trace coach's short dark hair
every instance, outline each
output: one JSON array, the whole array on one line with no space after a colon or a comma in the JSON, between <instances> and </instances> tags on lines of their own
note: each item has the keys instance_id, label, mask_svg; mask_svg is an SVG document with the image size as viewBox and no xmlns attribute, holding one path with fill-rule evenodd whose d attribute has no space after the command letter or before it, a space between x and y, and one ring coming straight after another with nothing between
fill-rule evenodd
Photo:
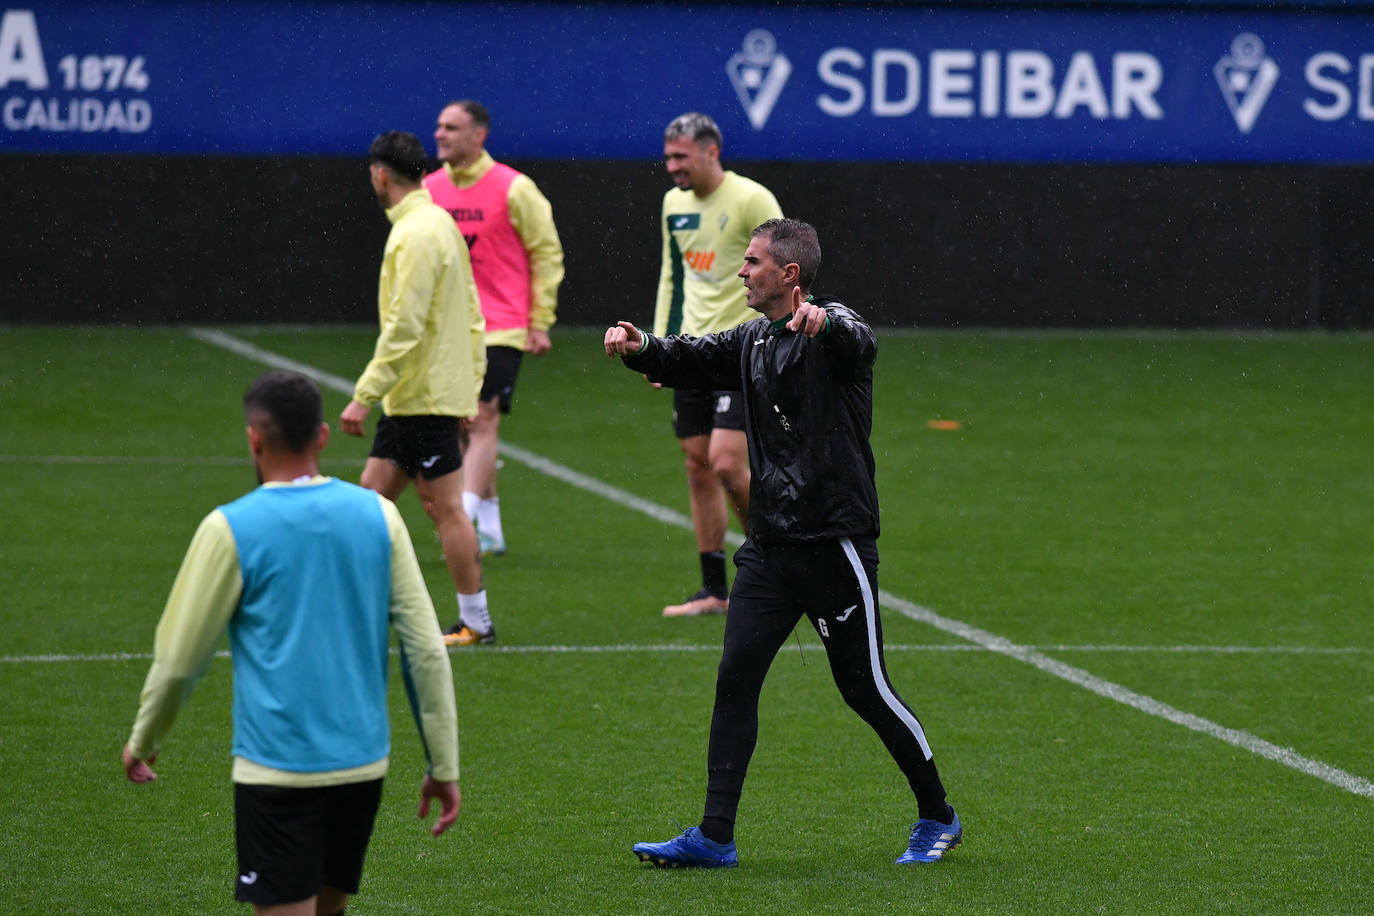
<instances>
[{"instance_id":1,"label":"coach's short dark hair","mask_svg":"<svg viewBox=\"0 0 1374 916\"><path fill-rule=\"evenodd\" d=\"M461 100L450 101L445 107L459 106L471 117L473 123L489 131L491 123L490 113L484 105L477 101L469 99L459 99Z\"/></svg>"},{"instance_id":2,"label":"coach's short dark hair","mask_svg":"<svg viewBox=\"0 0 1374 916\"><path fill-rule=\"evenodd\" d=\"M287 370L273 370L260 375L250 386L242 397L247 422L258 430L272 449L298 454L305 452L316 439L323 420L322 394L314 381L301 373Z\"/></svg>"},{"instance_id":3,"label":"coach's short dark hair","mask_svg":"<svg viewBox=\"0 0 1374 916\"><path fill-rule=\"evenodd\" d=\"M821 252L816 229L811 225L800 220L787 218L773 218L753 229L753 236L767 235L769 239L767 250L776 265L783 266L789 263L796 263L799 267L798 286L805 290L811 290L821 262Z\"/></svg>"},{"instance_id":4,"label":"coach's short dark hair","mask_svg":"<svg viewBox=\"0 0 1374 916\"><path fill-rule=\"evenodd\" d=\"M664 131L664 143L686 138L699 145L715 144L718 148L723 148L723 137L717 124L707 115L697 112L687 112L674 119Z\"/></svg>"},{"instance_id":5,"label":"coach's short dark hair","mask_svg":"<svg viewBox=\"0 0 1374 916\"><path fill-rule=\"evenodd\" d=\"M392 130L376 137L369 150L369 162L382 164L407 180L418 182L428 170L428 161L423 145L417 136L408 132Z\"/></svg>"}]
</instances>

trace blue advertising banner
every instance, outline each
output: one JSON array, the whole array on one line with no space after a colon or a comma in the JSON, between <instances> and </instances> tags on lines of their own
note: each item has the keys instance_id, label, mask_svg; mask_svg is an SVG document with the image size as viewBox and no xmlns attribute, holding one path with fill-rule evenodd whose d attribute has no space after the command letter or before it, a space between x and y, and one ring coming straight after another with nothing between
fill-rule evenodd
<instances>
[{"instance_id":1,"label":"blue advertising banner","mask_svg":"<svg viewBox=\"0 0 1374 916\"><path fill-rule=\"evenodd\" d=\"M684 110L704 110L720 121L729 158L765 160L1056 162L1186 162L1359 163L1374 161L1374 16L1367 7L1300 12L1275 8L1031 7L779 6L758 4L231 2L45 2L4 8L0 26L0 151L264 154L360 154L382 129L408 129L429 141L436 113L449 98L477 98L493 112L491 148L503 157L640 159L659 155L662 126Z\"/></svg>"}]
</instances>

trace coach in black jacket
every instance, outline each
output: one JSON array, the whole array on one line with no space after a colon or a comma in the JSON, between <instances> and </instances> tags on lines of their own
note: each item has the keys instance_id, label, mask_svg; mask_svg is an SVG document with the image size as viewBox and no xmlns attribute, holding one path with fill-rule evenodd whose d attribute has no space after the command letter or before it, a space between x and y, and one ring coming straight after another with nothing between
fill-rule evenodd
<instances>
[{"instance_id":1,"label":"coach in black jacket","mask_svg":"<svg viewBox=\"0 0 1374 916\"><path fill-rule=\"evenodd\" d=\"M755 229L740 273L748 304L763 316L727 331L699 337L654 338L625 321L605 332L605 352L622 357L625 365L666 386L744 391L749 456L752 470L748 540L736 554L737 573L731 592L710 733L706 806L701 825L668 842L635 844L639 858L661 866L733 866L737 861L732 829L747 767L756 742L758 697L770 663L803 614L810 620L826 647L834 679L847 703L878 733L915 792L919 818L899 863L936 862L963 837L961 825L945 794L920 722L897 694L886 673L876 598L879 520L870 437L876 335L856 313L837 301L814 302L809 295L821 257L814 227L796 220L775 218Z\"/></svg>"}]
</instances>

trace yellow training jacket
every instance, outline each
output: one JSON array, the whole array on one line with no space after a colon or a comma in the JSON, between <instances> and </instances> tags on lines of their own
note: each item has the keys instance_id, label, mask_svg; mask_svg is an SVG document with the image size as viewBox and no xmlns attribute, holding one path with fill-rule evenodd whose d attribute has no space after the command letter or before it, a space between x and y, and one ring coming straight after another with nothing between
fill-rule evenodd
<instances>
[{"instance_id":1,"label":"yellow training jacket","mask_svg":"<svg viewBox=\"0 0 1374 916\"><path fill-rule=\"evenodd\" d=\"M757 315L746 305L743 281L737 278L753 229L769 219L783 216L774 195L763 185L727 170L721 185L703 199L693 191L673 188L664 195L662 211L662 262L654 321L654 334L660 337L677 334L700 335L730 329Z\"/></svg>"},{"instance_id":2,"label":"yellow training jacket","mask_svg":"<svg viewBox=\"0 0 1374 916\"><path fill-rule=\"evenodd\" d=\"M355 385L354 399L369 406L380 402L387 416L427 415L465 417L476 416L478 396L486 369L483 320L466 245L449 214L433 203L430 192L419 188L386 212L393 225L387 240L380 276L378 301L380 332L372 359Z\"/></svg>"}]
</instances>

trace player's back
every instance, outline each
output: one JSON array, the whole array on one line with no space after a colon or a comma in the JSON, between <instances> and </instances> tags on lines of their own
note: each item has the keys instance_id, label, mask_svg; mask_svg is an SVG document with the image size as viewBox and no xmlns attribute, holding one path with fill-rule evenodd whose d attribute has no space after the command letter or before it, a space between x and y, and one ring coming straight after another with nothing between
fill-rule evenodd
<instances>
[{"instance_id":1,"label":"player's back","mask_svg":"<svg viewBox=\"0 0 1374 916\"><path fill-rule=\"evenodd\" d=\"M337 479L318 478L307 484L265 485L220 509L233 532L243 587L238 609L230 620L229 635L234 658L235 720L234 753L264 765L289 770L332 770L364 765L386 756L389 745L386 705L392 545L377 493Z\"/></svg>"}]
</instances>

